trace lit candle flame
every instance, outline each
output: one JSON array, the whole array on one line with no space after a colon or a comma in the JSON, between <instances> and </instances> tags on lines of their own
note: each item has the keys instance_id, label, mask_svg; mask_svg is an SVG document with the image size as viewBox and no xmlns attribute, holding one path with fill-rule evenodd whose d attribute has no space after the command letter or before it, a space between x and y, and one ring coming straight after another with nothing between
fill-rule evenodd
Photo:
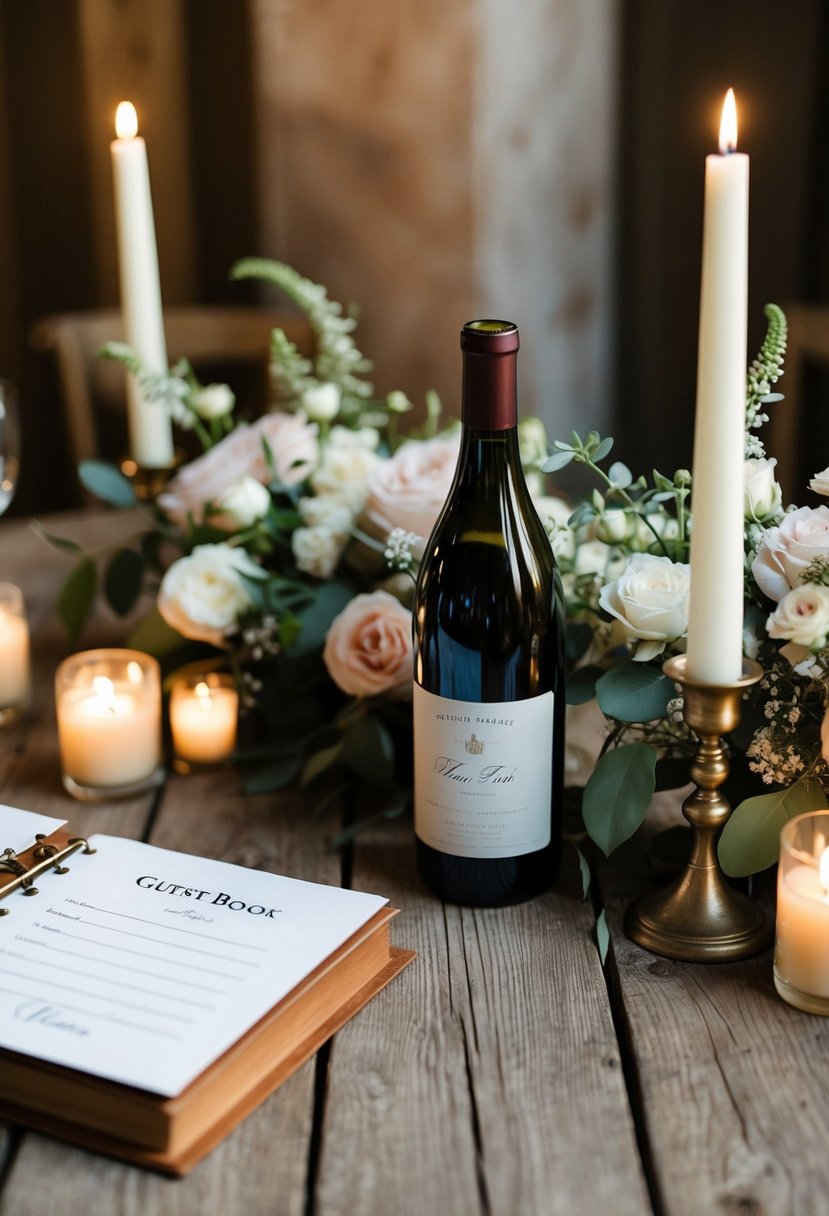
<instances>
[{"instance_id":1,"label":"lit candle flame","mask_svg":"<svg viewBox=\"0 0 829 1216\"><path fill-rule=\"evenodd\" d=\"M134 660L130 660L127 665L127 676L130 683L135 684L140 684L143 679L143 672L140 664Z\"/></svg>"},{"instance_id":2,"label":"lit candle flame","mask_svg":"<svg viewBox=\"0 0 829 1216\"><path fill-rule=\"evenodd\" d=\"M819 863L819 875L820 881L825 890L829 893L829 846L823 850Z\"/></svg>"},{"instance_id":3,"label":"lit candle flame","mask_svg":"<svg viewBox=\"0 0 829 1216\"><path fill-rule=\"evenodd\" d=\"M733 89L729 87L723 105L719 135L719 150L722 155L734 152L737 146L737 116L735 98Z\"/></svg>"},{"instance_id":4,"label":"lit candle flame","mask_svg":"<svg viewBox=\"0 0 829 1216\"><path fill-rule=\"evenodd\" d=\"M121 101L116 109L115 122L116 135L120 139L130 140L136 137L138 130L137 114L134 105L128 101Z\"/></svg>"},{"instance_id":5,"label":"lit candle flame","mask_svg":"<svg viewBox=\"0 0 829 1216\"><path fill-rule=\"evenodd\" d=\"M115 691L113 683L108 677L97 676L92 679L92 684L95 694L102 704L104 708L114 713L115 708Z\"/></svg>"},{"instance_id":6,"label":"lit candle flame","mask_svg":"<svg viewBox=\"0 0 829 1216\"><path fill-rule=\"evenodd\" d=\"M211 699L210 690L206 682L201 681L196 685L194 690L198 699L198 704L204 711L208 711L211 707Z\"/></svg>"}]
</instances>

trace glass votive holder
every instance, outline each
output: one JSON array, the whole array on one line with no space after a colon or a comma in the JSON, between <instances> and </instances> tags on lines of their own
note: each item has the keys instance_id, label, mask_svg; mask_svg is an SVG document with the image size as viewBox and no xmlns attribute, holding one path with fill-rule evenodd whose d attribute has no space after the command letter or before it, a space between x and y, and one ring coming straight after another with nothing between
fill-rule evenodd
<instances>
[{"instance_id":1,"label":"glass votive holder","mask_svg":"<svg viewBox=\"0 0 829 1216\"><path fill-rule=\"evenodd\" d=\"M829 810L821 810L801 815L789 821L781 831L777 897L776 939L774 961L774 981L777 992L788 1003L807 1012L829 1016Z\"/></svg>"},{"instance_id":2,"label":"glass votive holder","mask_svg":"<svg viewBox=\"0 0 829 1216\"><path fill-rule=\"evenodd\" d=\"M195 768L217 764L229 757L236 747L239 698L232 675L210 671L196 672L191 671L174 679L170 692L169 711L174 758L173 764L178 772L188 772Z\"/></svg>"},{"instance_id":3,"label":"glass votive holder","mask_svg":"<svg viewBox=\"0 0 829 1216\"><path fill-rule=\"evenodd\" d=\"M0 726L16 721L29 704L31 689L30 666L30 640L22 592L16 585L0 581Z\"/></svg>"},{"instance_id":4,"label":"glass votive holder","mask_svg":"<svg viewBox=\"0 0 829 1216\"><path fill-rule=\"evenodd\" d=\"M159 785L165 776L162 760L160 668L155 659L140 651L121 649L100 649L74 654L62 662L56 671L55 690L63 786L70 794L83 801L103 801L137 794Z\"/></svg>"}]
</instances>

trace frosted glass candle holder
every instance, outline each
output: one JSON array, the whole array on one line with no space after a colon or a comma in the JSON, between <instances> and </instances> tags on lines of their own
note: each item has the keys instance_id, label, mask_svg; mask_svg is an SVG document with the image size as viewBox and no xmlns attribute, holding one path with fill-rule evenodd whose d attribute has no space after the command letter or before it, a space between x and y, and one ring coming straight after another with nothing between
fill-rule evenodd
<instances>
[{"instance_id":1,"label":"frosted glass candle holder","mask_svg":"<svg viewBox=\"0 0 829 1216\"><path fill-rule=\"evenodd\" d=\"M9 724L16 721L29 704L31 688L30 667L30 640L22 592L16 585L0 581L0 725Z\"/></svg>"},{"instance_id":2,"label":"frosted glass candle holder","mask_svg":"<svg viewBox=\"0 0 829 1216\"><path fill-rule=\"evenodd\" d=\"M176 679L171 690L169 708L175 767L179 771L187 772L196 767L215 764L227 759L236 748L239 696L232 677L227 674L212 672L191 672Z\"/></svg>"},{"instance_id":3,"label":"frosted glass candle holder","mask_svg":"<svg viewBox=\"0 0 829 1216\"><path fill-rule=\"evenodd\" d=\"M161 783L165 774L162 762L160 669L156 660L138 650L102 649L74 654L60 664L56 674L56 702L63 785L70 794L84 801L101 801L138 794Z\"/></svg>"},{"instance_id":4,"label":"frosted glass candle holder","mask_svg":"<svg viewBox=\"0 0 829 1216\"><path fill-rule=\"evenodd\" d=\"M796 817L787 823L781 832L778 883L774 980L777 993L791 1005L808 1012L829 1016L829 810L821 810Z\"/></svg>"}]
</instances>

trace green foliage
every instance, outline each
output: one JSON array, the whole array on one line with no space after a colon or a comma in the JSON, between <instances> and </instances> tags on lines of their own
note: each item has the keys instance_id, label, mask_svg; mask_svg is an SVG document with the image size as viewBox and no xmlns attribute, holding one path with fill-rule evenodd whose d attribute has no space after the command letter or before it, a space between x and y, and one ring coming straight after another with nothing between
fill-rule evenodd
<instances>
[{"instance_id":1,"label":"green foliage","mask_svg":"<svg viewBox=\"0 0 829 1216\"><path fill-rule=\"evenodd\" d=\"M597 918L595 927L596 939L602 965L605 966L610 944L610 935L606 920L606 913L603 908Z\"/></svg>"},{"instance_id":2,"label":"green foliage","mask_svg":"<svg viewBox=\"0 0 829 1216\"><path fill-rule=\"evenodd\" d=\"M101 500L115 506L125 508L137 506L137 500L132 483L118 468L105 462L94 460L85 460L79 464L79 478L86 489Z\"/></svg>"},{"instance_id":3,"label":"green foliage","mask_svg":"<svg viewBox=\"0 0 829 1216\"><path fill-rule=\"evenodd\" d=\"M49 532L39 520L36 519L31 522L31 527L35 534L60 551L73 556L78 556L82 553L81 546L71 539L59 537Z\"/></svg>"},{"instance_id":4,"label":"green foliage","mask_svg":"<svg viewBox=\"0 0 829 1216\"><path fill-rule=\"evenodd\" d=\"M724 828L718 843L718 856L724 872L735 878L759 872L774 864L778 859L780 831L788 820L800 814L826 807L826 796L819 782L804 778L787 788L749 798L736 807Z\"/></svg>"},{"instance_id":5,"label":"green foliage","mask_svg":"<svg viewBox=\"0 0 829 1216\"><path fill-rule=\"evenodd\" d=\"M145 566L141 553L133 549L123 548L116 551L107 567L104 580L104 590L107 601L118 615L124 616L134 607L141 590Z\"/></svg>"},{"instance_id":6,"label":"green foliage","mask_svg":"<svg viewBox=\"0 0 829 1216\"><path fill-rule=\"evenodd\" d=\"M646 723L664 717L669 700L675 695L673 683L660 670L646 664L633 661L626 661L612 668L596 681L596 696L600 707L607 717L626 723Z\"/></svg>"},{"instance_id":7,"label":"green foliage","mask_svg":"<svg viewBox=\"0 0 829 1216\"><path fill-rule=\"evenodd\" d=\"M762 408L766 405L782 400L782 394L772 392L771 387L782 375L787 339L787 320L782 310L776 304L767 304L764 309L767 325L767 332L758 354L748 370L746 389L746 456L754 458L763 457L765 450L759 438L750 432L759 429L769 418Z\"/></svg>"},{"instance_id":8,"label":"green foliage","mask_svg":"<svg viewBox=\"0 0 829 1216\"><path fill-rule=\"evenodd\" d=\"M185 639L167 623L154 606L138 623L129 635L127 644L132 648L144 651L158 659L162 659L174 653L184 645Z\"/></svg>"},{"instance_id":9,"label":"green foliage","mask_svg":"<svg viewBox=\"0 0 829 1216\"><path fill-rule=\"evenodd\" d=\"M599 759L585 787L583 807L584 823L590 837L607 856L620 844L634 833L642 822L652 799L655 788L655 766L657 755L656 749L645 743L622 744L606 752Z\"/></svg>"},{"instance_id":10,"label":"green foliage","mask_svg":"<svg viewBox=\"0 0 829 1216\"><path fill-rule=\"evenodd\" d=\"M97 590L97 572L94 562L89 558L82 558L70 573L63 585L57 601L57 613L67 632L71 644L75 644L90 614Z\"/></svg>"}]
</instances>

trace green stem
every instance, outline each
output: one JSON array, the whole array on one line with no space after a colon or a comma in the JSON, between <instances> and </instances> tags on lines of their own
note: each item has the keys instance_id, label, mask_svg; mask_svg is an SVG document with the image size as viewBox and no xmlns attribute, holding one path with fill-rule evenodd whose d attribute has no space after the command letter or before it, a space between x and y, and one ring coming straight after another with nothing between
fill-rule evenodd
<instances>
[{"instance_id":1,"label":"green stem","mask_svg":"<svg viewBox=\"0 0 829 1216\"><path fill-rule=\"evenodd\" d=\"M656 530L646 514L637 511L637 504L628 493L611 480L604 470L591 461L587 461L588 466L604 481L608 488L613 490L622 500L626 506L630 508L642 519L653 535L664 556L672 558L663 539Z\"/></svg>"}]
</instances>

